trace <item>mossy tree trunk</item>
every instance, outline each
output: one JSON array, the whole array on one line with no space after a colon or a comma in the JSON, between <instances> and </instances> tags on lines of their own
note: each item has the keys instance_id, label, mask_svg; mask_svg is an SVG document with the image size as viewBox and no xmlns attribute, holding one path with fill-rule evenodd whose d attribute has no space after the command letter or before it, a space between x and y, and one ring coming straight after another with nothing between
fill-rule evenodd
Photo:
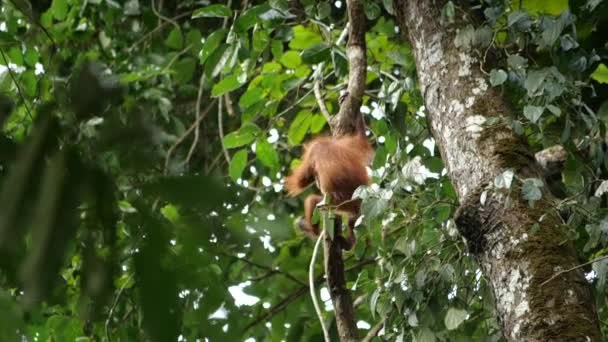
<instances>
[{"instance_id":1,"label":"mossy tree trunk","mask_svg":"<svg viewBox=\"0 0 608 342\"><path fill-rule=\"evenodd\" d=\"M468 24L466 14L458 10L453 24L441 23L441 10L446 1L421 0L417 1L397 0L395 5L401 30L412 45L415 57L420 88L424 96L431 129L461 203L461 207L456 214L457 226L477 259L484 274L492 285L497 311L506 339L510 341L600 341L601 337L592 294L581 270L567 272L544 284L556 272L576 266L579 262L560 219L552 209L549 193L532 209L516 190L508 196L495 191L487 191L485 200L480 200L485 188L498 175L511 168L519 178L542 177L533 156L525 144L517 138L506 124L483 125L489 120L500 123L513 110L500 92L490 86L480 68L480 61L474 51L458 49L453 42L458 28ZM536 223L540 229L531 230Z\"/></svg>"}]
</instances>

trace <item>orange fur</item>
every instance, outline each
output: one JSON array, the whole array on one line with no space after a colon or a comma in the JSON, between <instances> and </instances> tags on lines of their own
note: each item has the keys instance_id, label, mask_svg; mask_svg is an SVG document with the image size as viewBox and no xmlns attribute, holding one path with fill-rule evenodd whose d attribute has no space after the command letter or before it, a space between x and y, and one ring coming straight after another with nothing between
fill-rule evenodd
<instances>
[{"instance_id":1,"label":"orange fur","mask_svg":"<svg viewBox=\"0 0 608 342\"><path fill-rule=\"evenodd\" d=\"M285 186L290 196L295 196L301 193L311 184L316 181L317 186L322 193L329 195L331 205L336 207L336 212L349 217L349 248L354 242L354 224L360 210L360 201L350 201L356 188L362 185L367 185L370 181L365 167L371 160L373 156L373 149L363 134L350 135L352 136L334 137L318 137L305 144L301 163L285 181ZM322 195L309 195L305 202L305 220L299 222L300 228L310 236L319 236L319 225L312 223L314 209L318 203L322 201Z\"/></svg>"}]
</instances>

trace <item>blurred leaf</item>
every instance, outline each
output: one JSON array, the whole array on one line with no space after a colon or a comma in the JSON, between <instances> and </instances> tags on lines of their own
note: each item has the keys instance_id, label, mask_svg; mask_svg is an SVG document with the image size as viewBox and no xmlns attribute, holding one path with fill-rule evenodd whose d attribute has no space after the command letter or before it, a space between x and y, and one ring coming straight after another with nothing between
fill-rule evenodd
<instances>
[{"instance_id":1,"label":"blurred leaf","mask_svg":"<svg viewBox=\"0 0 608 342\"><path fill-rule=\"evenodd\" d=\"M200 60L201 64L205 62L210 55L217 49L224 40L228 31L225 29L219 29L214 31L206 38L202 48L200 56Z\"/></svg>"},{"instance_id":2,"label":"blurred leaf","mask_svg":"<svg viewBox=\"0 0 608 342\"><path fill-rule=\"evenodd\" d=\"M142 186L142 191L151 196L157 196L170 203L185 207L190 207L197 208L204 211L209 211L216 207L229 197L230 194L224 186L223 183L216 179L204 176L182 176L178 177L159 177L147 183Z\"/></svg>"},{"instance_id":3,"label":"blurred leaf","mask_svg":"<svg viewBox=\"0 0 608 342\"><path fill-rule=\"evenodd\" d=\"M164 260L167 256L169 243L169 239L164 228L153 217L145 217L142 227L145 231L146 237L143 241L139 253L135 254L135 268L138 287L138 292L143 313L143 326L149 340L161 342L178 340L178 323L181 311L177 305L178 301L178 293L175 274L168 269Z\"/></svg>"},{"instance_id":4,"label":"blurred leaf","mask_svg":"<svg viewBox=\"0 0 608 342\"><path fill-rule=\"evenodd\" d=\"M605 84L608 83L608 68L605 64L601 63L597 67L593 73L591 74L591 78L595 80L599 83Z\"/></svg>"},{"instance_id":5,"label":"blurred leaf","mask_svg":"<svg viewBox=\"0 0 608 342\"><path fill-rule=\"evenodd\" d=\"M302 51L301 56L303 62L309 64L315 64L329 61L331 56L330 51L331 51L330 46L326 43L318 43Z\"/></svg>"},{"instance_id":6,"label":"blurred leaf","mask_svg":"<svg viewBox=\"0 0 608 342\"><path fill-rule=\"evenodd\" d=\"M178 28L173 28L175 29L171 30L168 36L165 41L165 45L173 49L178 50L182 49L183 45L183 36L181 30Z\"/></svg>"},{"instance_id":7,"label":"blurred leaf","mask_svg":"<svg viewBox=\"0 0 608 342\"><path fill-rule=\"evenodd\" d=\"M230 177L235 181L240 178L247 165L247 158L248 154L246 149L242 149L238 151L238 152L234 154L230 163L229 170Z\"/></svg>"},{"instance_id":8,"label":"blurred leaf","mask_svg":"<svg viewBox=\"0 0 608 342\"><path fill-rule=\"evenodd\" d=\"M273 145L269 143L264 139L264 140L259 139L256 143L256 155L262 164L268 167L272 170L278 170L279 166L279 157L277 152Z\"/></svg>"},{"instance_id":9,"label":"blurred leaf","mask_svg":"<svg viewBox=\"0 0 608 342\"><path fill-rule=\"evenodd\" d=\"M288 68L293 69L297 67L301 64L302 60L298 52L290 50L291 51L288 51L282 55L280 61L284 66Z\"/></svg>"},{"instance_id":10,"label":"blurred leaf","mask_svg":"<svg viewBox=\"0 0 608 342\"><path fill-rule=\"evenodd\" d=\"M450 308L447 313L444 320L445 327L449 330L453 330L457 328L465 321L468 316L468 312L465 310L454 308Z\"/></svg>"},{"instance_id":11,"label":"blurred leaf","mask_svg":"<svg viewBox=\"0 0 608 342\"><path fill-rule=\"evenodd\" d=\"M64 20L67 14L68 10L68 4L67 0L53 0L51 4L50 11L55 19L59 21L60 21Z\"/></svg>"},{"instance_id":12,"label":"blurred leaf","mask_svg":"<svg viewBox=\"0 0 608 342\"><path fill-rule=\"evenodd\" d=\"M199 18L204 17L202 18L213 17L232 17L232 10L226 6L222 4L214 4L195 10L192 15L192 19Z\"/></svg>"},{"instance_id":13,"label":"blurred leaf","mask_svg":"<svg viewBox=\"0 0 608 342\"><path fill-rule=\"evenodd\" d=\"M243 85L239 80L236 75L232 74L224 78L219 82L213 86L212 91L212 96L218 97L226 93L237 89Z\"/></svg>"},{"instance_id":14,"label":"blurred leaf","mask_svg":"<svg viewBox=\"0 0 608 342\"><path fill-rule=\"evenodd\" d=\"M259 128L253 124L246 124L237 131L232 132L224 137L223 143L226 148L233 148L242 146L250 143L254 141L257 136L260 132Z\"/></svg>"}]
</instances>

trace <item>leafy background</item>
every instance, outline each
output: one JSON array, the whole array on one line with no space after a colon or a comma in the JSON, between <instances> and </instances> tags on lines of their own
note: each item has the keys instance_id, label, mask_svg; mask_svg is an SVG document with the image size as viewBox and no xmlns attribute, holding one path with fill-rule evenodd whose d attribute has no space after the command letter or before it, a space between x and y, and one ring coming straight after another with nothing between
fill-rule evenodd
<instances>
[{"instance_id":1,"label":"leafy background","mask_svg":"<svg viewBox=\"0 0 608 342\"><path fill-rule=\"evenodd\" d=\"M294 218L301 213L301 199L287 198L280 181L298 161L300 143L329 129L313 95L313 82L322 81L325 102L331 113L337 113L339 92L345 88L347 65L344 46L337 43L345 25L345 1L157 1L67 0L37 1L17 0L3 3L0 12L0 122L3 126L0 138L0 340L52 340L197 340L318 341L322 335L305 284L313 244L293 228ZM382 340L496 340L500 337L490 288L450 220L459 203L429 131L409 44L400 38L392 0L366 0L368 63L367 89L362 109L376 153L371 169L374 184L358 193L364 200L364 218L355 250L346 254L347 281L355 299L357 320L362 335L379 322L385 322ZM478 52L490 83L512 99L514 110L507 123L536 151L561 143L568 153L564 167L551 183L556 205L578 247L581 263L606 255L608 246L607 61L608 4L604 1L490 1L448 2L441 13L446 24L466 10L475 13L473 24L460 29L455 44ZM608 260L602 259L586 267L602 323L608 319L605 297ZM507 191L518 185L532 206L542 196L540 179L519 179L508 171L496 178L495 187ZM317 283L331 323L331 302L320 278Z\"/></svg>"}]
</instances>

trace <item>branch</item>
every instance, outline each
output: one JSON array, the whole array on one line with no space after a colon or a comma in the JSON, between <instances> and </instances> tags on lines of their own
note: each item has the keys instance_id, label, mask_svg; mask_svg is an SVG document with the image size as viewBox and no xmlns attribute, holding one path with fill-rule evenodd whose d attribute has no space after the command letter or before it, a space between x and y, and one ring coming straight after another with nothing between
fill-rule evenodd
<instances>
[{"instance_id":1,"label":"branch","mask_svg":"<svg viewBox=\"0 0 608 342\"><path fill-rule=\"evenodd\" d=\"M362 341L363 342L369 342L375 337L376 337L384 325L386 318L384 318L375 325L368 333Z\"/></svg>"},{"instance_id":2,"label":"branch","mask_svg":"<svg viewBox=\"0 0 608 342\"><path fill-rule=\"evenodd\" d=\"M363 121L359 110L362 103L362 97L365 90L366 72L367 66L366 55L365 32L366 24L365 15L363 9L362 0L347 0L348 13L350 29L346 52L349 64L349 76L347 88L347 95L341 105L339 113L332 120L331 124L334 135L344 135L353 133L363 126Z\"/></svg>"},{"instance_id":3,"label":"branch","mask_svg":"<svg viewBox=\"0 0 608 342\"><path fill-rule=\"evenodd\" d=\"M367 62L366 57L365 32L366 24L362 0L347 0L349 35L346 52L349 64L349 73L347 91L341 100L339 113L329 122L334 136L340 136L352 134L364 128L364 122L360 110L365 87ZM340 226L326 227L326 229L334 229L334 239L331 238L331 234L326 234L324 242L325 271L327 279L327 284L335 311L337 329L341 341L355 341L359 340L351 294L346 284L342 255L341 232ZM340 220L336 220L335 224L339 225Z\"/></svg>"},{"instance_id":4,"label":"branch","mask_svg":"<svg viewBox=\"0 0 608 342\"><path fill-rule=\"evenodd\" d=\"M256 263L247 259L236 256L226 253L221 253L222 255L233 258L239 261L241 261L249 265L262 269L269 271L270 273L283 275L287 278L301 285L307 286L307 283L290 274L275 267L275 268L268 266Z\"/></svg>"},{"instance_id":5,"label":"branch","mask_svg":"<svg viewBox=\"0 0 608 342\"><path fill-rule=\"evenodd\" d=\"M244 327L243 331L247 331L254 326L260 323L269 321L273 316L283 311L290 303L294 302L298 299L303 296L308 292L309 288L308 286L302 286L295 291L280 302L275 305L265 312L258 316L254 319L248 324ZM350 272L358 270L362 268L375 262L375 259L366 259L354 265L346 270L346 272ZM321 275L316 278L314 282L316 287L317 286L322 283L325 276Z\"/></svg>"},{"instance_id":6,"label":"branch","mask_svg":"<svg viewBox=\"0 0 608 342\"><path fill-rule=\"evenodd\" d=\"M603 255L605 256L599 257L590 261L573 267L569 269L563 270L556 273L548 279L544 281L544 282L540 284L541 287L548 283L562 274L570 272L581 268L599 261L606 259L608 259L608 255Z\"/></svg>"},{"instance_id":7,"label":"branch","mask_svg":"<svg viewBox=\"0 0 608 342\"><path fill-rule=\"evenodd\" d=\"M199 140L200 132L200 123L201 111L200 109L203 91L203 87L205 82L205 75L203 71L200 79L199 84L196 103L196 122L200 122L195 127L195 136L188 153L186 158L184 162L186 165L190 160L195 150Z\"/></svg>"},{"instance_id":8,"label":"branch","mask_svg":"<svg viewBox=\"0 0 608 342\"><path fill-rule=\"evenodd\" d=\"M216 100L213 100L200 116L200 117L196 119L193 123L178 139L169 149L165 158L165 176L168 172L168 167L171 157L175 150L187 137L200 123L203 120L214 105Z\"/></svg>"},{"instance_id":9,"label":"branch","mask_svg":"<svg viewBox=\"0 0 608 342\"><path fill-rule=\"evenodd\" d=\"M0 52L1 54L8 71L11 79L15 85L19 96L23 102L23 106L24 105L29 118L33 121L33 118L30 109L24 96L21 88L18 82L17 81L9 62L6 57L4 50L0 48Z\"/></svg>"},{"instance_id":10,"label":"branch","mask_svg":"<svg viewBox=\"0 0 608 342\"><path fill-rule=\"evenodd\" d=\"M320 81L316 80L313 87L316 100L319 106L319 108L321 112L325 118L328 123L331 122L331 116L324 102L324 99L322 94L321 93L320 85Z\"/></svg>"},{"instance_id":11,"label":"branch","mask_svg":"<svg viewBox=\"0 0 608 342\"><path fill-rule=\"evenodd\" d=\"M224 144L223 120L222 116L223 112L222 104L224 102L222 97L219 98L218 109L218 131L220 139L220 142L224 156L228 165L230 165L231 159L229 154Z\"/></svg>"}]
</instances>

